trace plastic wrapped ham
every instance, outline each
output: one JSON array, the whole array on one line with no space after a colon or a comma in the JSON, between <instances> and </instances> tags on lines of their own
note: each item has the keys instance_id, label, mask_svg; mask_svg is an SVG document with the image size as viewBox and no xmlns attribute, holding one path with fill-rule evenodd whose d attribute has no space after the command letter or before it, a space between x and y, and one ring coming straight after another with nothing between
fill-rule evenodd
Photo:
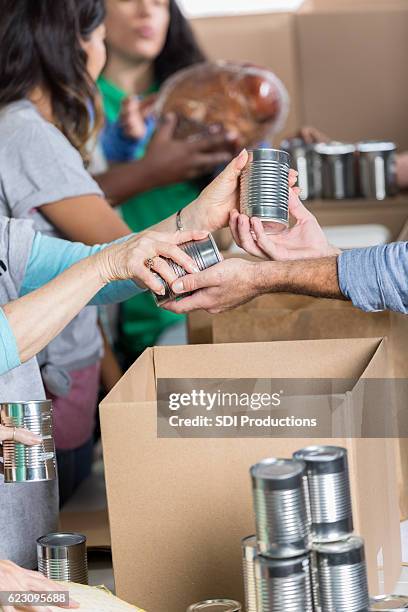
<instances>
[{"instance_id":1,"label":"plastic wrapped ham","mask_svg":"<svg viewBox=\"0 0 408 612\"><path fill-rule=\"evenodd\" d=\"M283 128L289 111L289 96L283 83L269 70L252 65L220 61L202 63L180 71L166 81L159 94L156 104L156 112L159 117L169 112L174 112L178 118L176 137L182 139L222 129L234 137L237 147L254 146L265 140L270 140L272 136Z\"/></svg>"}]
</instances>

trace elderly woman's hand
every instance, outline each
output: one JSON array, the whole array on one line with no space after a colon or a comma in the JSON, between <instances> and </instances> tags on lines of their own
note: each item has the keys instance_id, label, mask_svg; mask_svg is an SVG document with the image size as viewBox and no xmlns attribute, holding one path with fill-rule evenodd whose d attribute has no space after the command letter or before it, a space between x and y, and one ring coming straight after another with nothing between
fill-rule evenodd
<instances>
[{"instance_id":1,"label":"elderly woman's hand","mask_svg":"<svg viewBox=\"0 0 408 612\"><path fill-rule=\"evenodd\" d=\"M159 294L164 294L164 287L157 275L170 284L176 279L176 274L165 259L170 259L179 265L189 273L199 272L196 263L178 246L192 240L199 240L207 237L208 231L179 231L172 233L163 233L152 231L146 231L118 244L112 245L96 255L98 260L100 273L104 284L119 280L132 279L138 284L146 287Z\"/></svg>"},{"instance_id":2,"label":"elderly woman's hand","mask_svg":"<svg viewBox=\"0 0 408 612\"><path fill-rule=\"evenodd\" d=\"M2 442L9 440L14 440L23 444L30 446L41 444L42 440L40 436L37 435L26 429L7 427L0 424L0 456L2 456ZM0 462L0 473L3 473L3 466ZM1 579L0 581L0 587L1 585Z\"/></svg>"},{"instance_id":3,"label":"elderly woman's hand","mask_svg":"<svg viewBox=\"0 0 408 612\"><path fill-rule=\"evenodd\" d=\"M0 591L38 592L44 592L48 593L59 592L66 590L61 586L49 580L39 573L35 571L26 570L9 561L4 560L0 560ZM16 612L22 610L29 612L51 612L51 607L22 605L11 605L2 607L3 612ZM68 609L77 609L80 607L78 603L70 598L69 604L57 603L52 602L52 606Z\"/></svg>"},{"instance_id":4,"label":"elderly woman's hand","mask_svg":"<svg viewBox=\"0 0 408 612\"><path fill-rule=\"evenodd\" d=\"M229 218L231 211L239 209L239 178L248 160L248 152L244 149L240 154L231 161L228 165L202 192L197 199L184 209L182 217L184 225L213 232L224 227L228 226Z\"/></svg>"}]
</instances>

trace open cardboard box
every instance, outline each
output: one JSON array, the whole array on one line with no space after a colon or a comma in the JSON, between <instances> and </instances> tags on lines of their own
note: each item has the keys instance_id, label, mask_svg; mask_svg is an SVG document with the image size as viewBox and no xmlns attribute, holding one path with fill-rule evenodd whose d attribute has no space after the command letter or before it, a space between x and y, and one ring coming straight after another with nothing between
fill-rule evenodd
<instances>
[{"instance_id":1,"label":"open cardboard box","mask_svg":"<svg viewBox=\"0 0 408 612\"><path fill-rule=\"evenodd\" d=\"M395 456L397 443L392 439L371 439L347 438L324 440L272 438L219 439L157 438L156 385L159 378L321 378L379 378L388 376L386 341L377 339L353 339L202 346L166 347L147 349L102 403L100 409L116 589L119 596L129 602L137 603L150 612L182 612L192 602L212 597L233 597L243 602L240 539L255 531L248 469L253 463L267 456L290 456L293 451L311 443L336 443L348 449L356 531L365 538L370 588L373 595L380 592L377 559L382 556L385 592L392 592L399 577L401 556Z\"/></svg>"}]
</instances>

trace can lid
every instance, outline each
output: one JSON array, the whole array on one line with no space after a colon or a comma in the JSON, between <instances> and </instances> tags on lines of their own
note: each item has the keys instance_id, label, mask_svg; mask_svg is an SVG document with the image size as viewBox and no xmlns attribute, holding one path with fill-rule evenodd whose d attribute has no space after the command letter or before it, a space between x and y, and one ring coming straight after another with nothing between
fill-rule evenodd
<instances>
[{"instance_id":1,"label":"can lid","mask_svg":"<svg viewBox=\"0 0 408 612\"><path fill-rule=\"evenodd\" d=\"M408 609L408 596L404 595L399 595L392 594L388 595L384 595L376 596L370 599L370 611L373 612L380 610L386 611L387 610L402 611Z\"/></svg>"},{"instance_id":2,"label":"can lid","mask_svg":"<svg viewBox=\"0 0 408 612\"><path fill-rule=\"evenodd\" d=\"M344 470L347 465L347 451L345 448L328 445L311 445L294 453L293 456L296 459L305 461L307 467L317 473L336 473Z\"/></svg>"},{"instance_id":3,"label":"can lid","mask_svg":"<svg viewBox=\"0 0 408 612\"><path fill-rule=\"evenodd\" d=\"M273 161L280 162L280 163L290 165L290 155L287 151L279 149L265 148L259 148L255 149L249 149L249 162Z\"/></svg>"},{"instance_id":4,"label":"can lid","mask_svg":"<svg viewBox=\"0 0 408 612\"><path fill-rule=\"evenodd\" d=\"M294 489L298 487L302 480L306 467L305 462L292 459L268 458L263 460L251 467L250 471L252 478L256 483L260 483L262 487L274 490L279 490Z\"/></svg>"},{"instance_id":5,"label":"can lid","mask_svg":"<svg viewBox=\"0 0 408 612\"><path fill-rule=\"evenodd\" d=\"M313 544L313 550L327 554L334 554L348 552L359 549L364 546L364 541L361 537L357 536L352 536L345 540L335 542L320 544Z\"/></svg>"},{"instance_id":6,"label":"can lid","mask_svg":"<svg viewBox=\"0 0 408 612\"><path fill-rule=\"evenodd\" d=\"M357 144L357 150L360 152L380 152L393 151L397 148L395 143L391 141L384 141L368 140L366 141L362 141Z\"/></svg>"},{"instance_id":7,"label":"can lid","mask_svg":"<svg viewBox=\"0 0 408 612\"><path fill-rule=\"evenodd\" d=\"M37 544L41 546L48 547L68 547L73 546L80 545L86 542L86 536L82 534L70 532L55 532L42 536L37 539Z\"/></svg>"},{"instance_id":8,"label":"can lid","mask_svg":"<svg viewBox=\"0 0 408 612\"><path fill-rule=\"evenodd\" d=\"M195 603L188 607L187 612L242 612L242 607L240 603L234 600L226 599L213 599Z\"/></svg>"},{"instance_id":9,"label":"can lid","mask_svg":"<svg viewBox=\"0 0 408 612\"><path fill-rule=\"evenodd\" d=\"M340 155L354 153L356 150L356 146L350 143L345 143L335 141L328 143L319 143L314 146L314 151L318 153L324 155Z\"/></svg>"}]
</instances>

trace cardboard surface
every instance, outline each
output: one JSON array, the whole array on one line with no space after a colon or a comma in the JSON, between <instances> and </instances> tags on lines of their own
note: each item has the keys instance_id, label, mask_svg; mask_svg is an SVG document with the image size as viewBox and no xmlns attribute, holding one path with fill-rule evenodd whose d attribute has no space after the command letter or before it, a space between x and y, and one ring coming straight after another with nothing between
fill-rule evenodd
<instances>
[{"instance_id":1,"label":"cardboard surface","mask_svg":"<svg viewBox=\"0 0 408 612\"><path fill-rule=\"evenodd\" d=\"M266 14L203 18L192 20L193 28L204 51L210 59L223 59L237 61L248 61L273 70L286 86L291 100L291 109L285 129L274 138L277 145L283 138L297 130L300 124L299 108L300 104L299 95L295 30L295 13L271 13Z\"/></svg>"},{"instance_id":2,"label":"cardboard surface","mask_svg":"<svg viewBox=\"0 0 408 612\"><path fill-rule=\"evenodd\" d=\"M389 139L395 141L401 149L408 149L408 124L406 120L406 110L408 106L408 86L405 76L408 53L408 4L403 0L319 0L310 0L299 10L296 19L301 95L301 120L304 124L315 125L335 139L353 142L362 139Z\"/></svg>"},{"instance_id":3,"label":"cardboard surface","mask_svg":"<svg viewBox=\"0 0 408 612\"><path fill-rule=\"evenodd\" d=\"M147 350L100 406L116 589L119 596L131 603L137 603L150 612L181 612L192 602L211 597L233 597L243 602L240 539L254 531L249 467L261 458L269 456L287 456L312 440L288 439L158 439L156 435L156 404L154 400L154 380L159 377L229 377L379 377L387 374L386 342L376 339L354 339L178 347L163 347ZM365 537L371 590L373 594L379 592L376 558L381 549L384 561L385 590L392 591L400 571L400 541L394 440L337 439L336 443L348 447L356 529Z\"/></svg>"},{"instance_id":4,"label":"cardboard surface","mask_svg":"<svg viewBox=\"0 0 408 612\"><path fill-rule=\"evenodd\" d=\"M100 548L104 549L109 548L111 544L109 528L109 522L107 510L100 510L89 512L79 512L81 511L70 512L62 511L60 514L60 530L64 532L74 532L86 535L88 548Z\"/></svg>"}]
</instances>

